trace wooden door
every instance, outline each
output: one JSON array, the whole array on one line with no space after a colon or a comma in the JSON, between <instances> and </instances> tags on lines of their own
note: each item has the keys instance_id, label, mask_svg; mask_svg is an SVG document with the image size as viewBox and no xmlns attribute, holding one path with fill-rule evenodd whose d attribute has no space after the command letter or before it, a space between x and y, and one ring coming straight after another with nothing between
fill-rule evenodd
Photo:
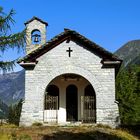
<instances>
[{"instance_id":1,"label":"wooden door","mask_svg":"<svg viewBox=\"0 0 140 140\"><path fill-rule=\"evenodd\" d=\"M77 87L74 85L69 85L66 90L66 109L67 117L67 121L74 122L72 121L77 121L78 119L78 100L77 95L78 97L77 92Z\"/></svg>"}]
</instances>

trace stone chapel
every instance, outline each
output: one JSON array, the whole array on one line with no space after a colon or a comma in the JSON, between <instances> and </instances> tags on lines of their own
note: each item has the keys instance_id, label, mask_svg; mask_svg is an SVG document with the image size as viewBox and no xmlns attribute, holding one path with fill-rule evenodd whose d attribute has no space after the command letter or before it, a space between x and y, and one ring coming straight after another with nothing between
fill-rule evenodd
<instances>
[{"instance_id":1,"label":"stone chapel","mask_svg":"<svg viewBox=\"0 0 140 140\"><path fill-rule=\"evenodd\" d=\"M119 113L117 101L115 99L115 78L121 65L122 61L111 53L107 51L98 45L77 32L73 30L68 29L64 29L64 31L48 41L46 41L46 27L49 24L36 17L34 17L25 23L27 29L26 34L26 56L18 61L19 65L25 69L25 99L23 103L21 115L20 120L20 125L29 126L36 122L39 122L45 125L50 124L57 124L59 125L88 123L92 124L106 124L114 127L118 125L119 117Z\"/></svg>"}]
</instances>

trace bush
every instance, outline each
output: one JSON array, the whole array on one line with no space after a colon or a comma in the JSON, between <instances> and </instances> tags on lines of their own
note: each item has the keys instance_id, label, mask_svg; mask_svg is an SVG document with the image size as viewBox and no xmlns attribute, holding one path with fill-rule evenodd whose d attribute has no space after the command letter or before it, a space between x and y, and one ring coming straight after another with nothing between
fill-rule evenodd
<instances>
[{"instance_id":1,"label":"bush","mask_svg":"<svg viewBox=\"0 0 140 140\"><path fill-rule=\"evenodd\" d=\"M13 105L9 107L8 121L8 123L12 124L19 125L21 111L22 105L22 100L20 100L18 104Z\"/></svg>"},{"instance_id":2,"label":"bush","mask_svg":"<svg viewBox=\"0 0 140 140\"><path fill-rule=\"evenodd\" d=\"M27 135L24 134L20 136L19 139L20 140L31 140L31 137Z\"/></svg>"},{"instance_id":3,"label":"bush","mask_svg":"<svg viewBox=\"0 0 140 140\"><path fill-rule=\"evenodd\" d=\"M42 126L43 124L39 122L35 122L31 125L34 126Z\"/></svg>"},{"instance_id":4,"label":"bush","mask_svg":"<svg viewBox=\"0 0 140 140\"><path fill-rule=\"evenodd\" d=\"M17 136L15 132L12 132L10 136L10 140L17 140Z\"/></svg>"},{"instance_id":5,"label":"bush","mask_svg":"<svg viewBox=\"0 0 140 140\"><path fill-rule=\"evenodd\" d=\"M98 124L94 127L105 128L110 129L112 128L108 125L103 124L105 125L102 124Z\"/></svg>"}]
</instances>

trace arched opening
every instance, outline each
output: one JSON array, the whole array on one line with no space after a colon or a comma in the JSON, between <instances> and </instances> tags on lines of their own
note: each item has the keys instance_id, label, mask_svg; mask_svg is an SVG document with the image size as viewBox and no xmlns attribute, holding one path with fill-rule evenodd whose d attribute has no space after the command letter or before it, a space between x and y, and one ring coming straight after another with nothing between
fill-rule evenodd
<instances>
[{"instance_id":1,"label":"arched opening","mask_svg":"<svg viewBox=\"0 0 140 140\"><path fill-rule=\"evenodd\" d=\"M59 88L55 85L49 85L46 90L45 99L45 110L54 110L59 109Z\"/></svg>"},{"instance_id":2,"label":"arched opening","mask_svg":"<svg viewBox=\"0 0 140 140\"><path fill-rule=\"evenodd\" d=\"M37 29L36 29L31 32L31 36L32 44L40 44L41 42L41 32Z\"/></svg>"},{"instance_id":3,"label":"arched opening","mask_svg":"<svg viewBox=\"0 0 140 140\"><path fill-rule=\"evenodd\" d=\"M77 102L78 98L77 91L78 91L76 86L74 85L69 85L66 89L66 110L67 118L66 116L67 121L77 121L78 119L78 111L77 113L78 109L77 106L78 108L78 100Z\"/></svg>"},{"instance_id":4,"label":"arched opening","mask_svg":"<svg viewBox=\"0 0 140 140\"><path fill-rule=\"evenodd\" d=\"M85 87L85 88L83 100L84 104L83 102L83 121L88 123L93 122L97 121L96 120L96 103L95 92L91 84L90 84Z\"/></svg>"},{"instance_id":5,"label":"arched opening","mask_svg":"<svg viewBox=\"0 0 140 140\"><path fill-rule=\"evenodd\" d=\"M95 103L95 92L92 86L88 80L81 76L76 74L69 73L65 74L58 76L51 81L48 85L46 89L46 93L45 100L49 103L45 104L44 119L45 120L47 120L47 122L55 121L56 122L65 122L63 123L70 122L74 122L79 121L88 123L87 122L93 123L94 121L95 123L95 108L96 110ZM58 100L54 102L50 99L52 98L46 99L51 96L54 98L54 97L58 97ZM56 107L56 103L58 104L58 108Z\"/></svg>"},{"instance_id":6,"label":"arched opening","mask_svg":"<svg viewBox=\"0 0 140 140\"><path fill-rule=\"evenodd\" d=\"M95 96L95 92L91 84L89 86L88 84L85 88L85 92L84 95L87 96Z\"/></svg>"}]
</instances>

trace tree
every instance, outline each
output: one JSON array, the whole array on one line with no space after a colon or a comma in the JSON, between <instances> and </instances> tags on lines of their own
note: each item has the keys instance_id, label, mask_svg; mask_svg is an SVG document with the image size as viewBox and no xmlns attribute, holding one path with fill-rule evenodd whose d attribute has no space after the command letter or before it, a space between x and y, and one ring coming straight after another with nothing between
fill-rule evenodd
<instances>
[{"instance_id":1,"label":"tree","mask_svg":"<svg viewBox=\"0 0 140 140\"><path fill-rule=\"evenodd\" d=\"M119 73L117 77L116 83L117 99L119 102L119 106L121 122L122 125L136 125L140 123L140 89L140 67L138 66L132 66L127 69L128 70L124 69L121 71Z\"/></svg>"},{"instance_id":2,"label":"tree","mask_svg":"<svg viewBox=\"0 0 140 140\"><path fill-rule=\"evenodd\" d=\"M17 48L18 50L18 51L24 48L25 40L25 30L21 32L13 34L11 32L11 24L12 26L15 22L13 18L13 16L15 13L16 12L12 9L8 14L4 13L3 9L0 5L0 52L4 52L10 48ZM5 62L1 60L0 61L0 71L3 71L4 72L12 70L14 65L15 65L16 60L9 61ZM0 58L2 57L0 54Z\"/></svg>"},{"instance_id":3,"label":"tree","mask_svg":"<svg viewBox=\"0 0 140 140\"><path fill-rule=\"evenodd\" d=\"M12 124L19 125L20 118L22 106L22 100L23 102L22 98L18 103L19 104L11 105L9 108L8 121L8 122Z\"/></svg>"}]
</instances>

